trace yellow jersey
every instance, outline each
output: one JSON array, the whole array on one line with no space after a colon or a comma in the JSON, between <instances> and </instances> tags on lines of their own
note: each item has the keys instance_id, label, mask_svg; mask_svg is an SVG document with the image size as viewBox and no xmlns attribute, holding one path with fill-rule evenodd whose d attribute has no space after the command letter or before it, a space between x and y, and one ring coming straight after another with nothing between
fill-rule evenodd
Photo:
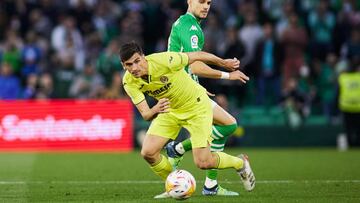
<instances>
[{"instance_id":1,"label":"yellow jersey","mask_svg":"<svg viewBox=\"0 0 360 203\"><path fill-rule=\"evenodd\" d=\"M144 93L158 100L162 98L168 98L170 102L170 111L180 112L189 110L195 103L199 101L200 96L206 95L206 89L197 83L185 72L184 67L188 65L189 58L188 58L187 54L178 52L163 52L144 56L148 63L148 80L146 81L141 78L137 78L127 71L124 75L123 80L123 85L125 90L135 105L143 101L145 98Z\"/></svg>"},{"instance_id":2,"label":"yellow jersey","mask_svg":"<svg viewBox=\"0 0 360 203\"><path fill-rule=\"evenodd\" d=\"M340 95L339 98L339 107L342 111L350 113L356 113L360 112L360 72L351 72L353 73L343 72L345 73L341 73L338 80L339 82Z\"/></svg>"}]
</instances>

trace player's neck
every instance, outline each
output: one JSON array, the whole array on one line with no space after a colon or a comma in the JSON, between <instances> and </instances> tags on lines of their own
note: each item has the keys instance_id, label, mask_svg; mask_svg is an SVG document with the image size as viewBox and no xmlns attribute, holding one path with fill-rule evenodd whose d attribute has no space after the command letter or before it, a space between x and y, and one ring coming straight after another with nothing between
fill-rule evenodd
<instances>
[{"instance_id":1,"label":"player's neck","mask_svg":"<svg viewBox=\"0 0 360 203\"><path fill-rule=\"evenodd\" d=\"M187 13L188 14L193 17L193 18L197 20L198 24L199 22L200 24L202 19L195 16L192 12L188 10Z\"/></svg>"},{"instance_id":2,"label":"player's neck","mask_svg":"<svg viewBox=\"0 0 360 203\"><path fill-rule=\"evenodd\" d=\"M149 83L150 79L149 75L143 75L145 76L141 76L141 79L148 83Z\"/></svg>"}]
</instances>

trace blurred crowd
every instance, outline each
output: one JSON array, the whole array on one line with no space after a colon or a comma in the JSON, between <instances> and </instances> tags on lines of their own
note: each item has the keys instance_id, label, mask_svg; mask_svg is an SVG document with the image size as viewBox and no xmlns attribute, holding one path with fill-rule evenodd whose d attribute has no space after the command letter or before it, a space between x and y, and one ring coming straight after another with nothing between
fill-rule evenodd
<instances>
[{"instance_id":1,"label":"blurred crowd","mask_svg":"<svg viewBox=\"0 0 360 203\"><path fill-rule=\"evenodd\" d=\"M0 99L95 98L114 99L127 97L121 85L123 70L117 54L120 43L134 40L142 44L147 54L166 50L168 38L172 23L181 15L186 12L186 0L7 0L1 0L0 5L0 60L1 64L0 81ZM215 83L205 79L201 82L212 93L223 93L238 106L247 105L271 106L290 103L292 108L298 109L303 116L313 111L330 117L336 113L337 76L342 72L350 68L359 66L360 48L360 1L354 0L212 0L212 6L208 18L202 23L205 36L205 50L223 57L236 57L241 59L241 69L251 77L251 82L245 85L238 82L222 80Z\"/></svg>"}]
</instances>

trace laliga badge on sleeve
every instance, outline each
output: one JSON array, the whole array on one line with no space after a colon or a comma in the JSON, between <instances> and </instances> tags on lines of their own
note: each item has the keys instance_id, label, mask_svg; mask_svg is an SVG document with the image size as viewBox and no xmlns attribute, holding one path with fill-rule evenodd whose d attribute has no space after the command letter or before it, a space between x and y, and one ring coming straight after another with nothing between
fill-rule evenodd
<instances>
[{"instance_id":1,"label":"laliga badge on sleeve","mask_svg":"<svg viewBox=\"0 0 360 203\"><path fill-rule=\"evenodd\" d=\"M191 38L191 47L194 48L198 48L198 39L197 35L192 35Z\"/></svg>"}]
</instances>

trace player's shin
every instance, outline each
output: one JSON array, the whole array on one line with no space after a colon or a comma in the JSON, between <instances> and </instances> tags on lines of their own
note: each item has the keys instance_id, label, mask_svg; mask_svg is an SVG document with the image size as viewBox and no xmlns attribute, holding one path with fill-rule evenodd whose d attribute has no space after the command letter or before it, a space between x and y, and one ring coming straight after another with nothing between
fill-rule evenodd
<instances>
[{"instance_id":1,"label":"player's shin","mask_svg":"<svg viewBox=\"0 0 360 203\"><path fill-rule=\"evenodd\" d=\"M172 167L168 160L165 156L161 154L161 158L160 161L150 166L150 167L155 174L159 176L164 180L166 180L167 176L172 172Z\"/></svg>"},{"instance_id":2,"label":"player's shin","mask_svg":"<svg viewBox=\"0 0 360 203\"><path fill-rule=\"evenodd\" d=\"M218 173L217 169L208 169L210 170L206 170L206 174L205 187L207 188L211 188L217 185L217 179ZM226 139L213 139L210 145L210 150L213 152L223 151L225 145Z\"/></svg>"},{"instance_id":3,"label":"player's shin","mask_svg":"<svg viewBox=\"0 0 360 203\"><path fill-rule=\"evenodd\" d=\"M223 152L212 152L218 156L218 165L216 168L220 169L233 168L237 170L239 170L242 168L243 168L244 163L242 159L238 157L232 156Z\"/></svg>"}]
</instances>

